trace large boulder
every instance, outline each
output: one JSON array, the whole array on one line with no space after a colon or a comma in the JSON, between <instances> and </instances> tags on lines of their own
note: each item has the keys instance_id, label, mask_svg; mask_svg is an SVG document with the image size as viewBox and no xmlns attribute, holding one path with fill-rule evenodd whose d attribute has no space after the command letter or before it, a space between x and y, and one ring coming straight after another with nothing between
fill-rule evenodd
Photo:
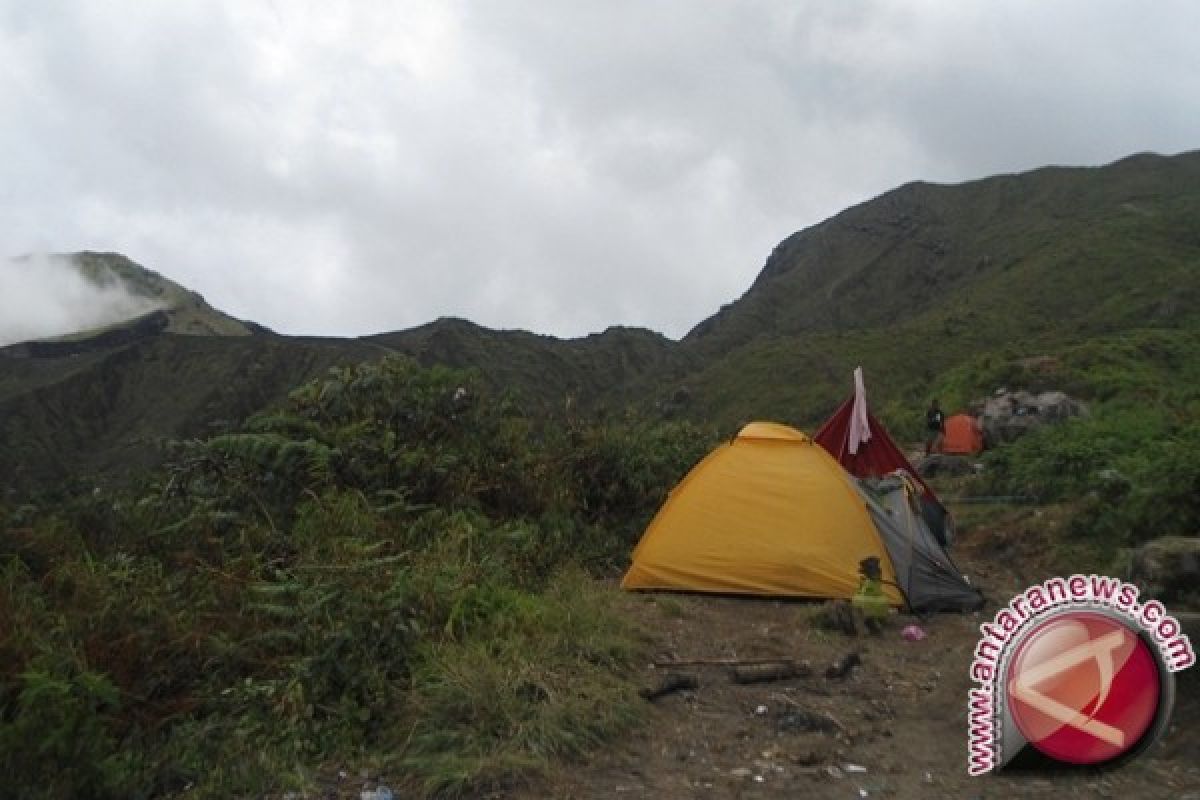
<instances>
[{"instance_id":1,"label":"large boulder","mask_svg":"<svg viewBox=\"0 0 1200 800\"><path fill-rule=\"evenodd\" d=\"M1130 580L1139 586L1144 596L1160 599L1163 603L1195 606L1200 599L1200 538L1171 536L1166 536L1151 541L1134 551L1130 563Z\"/></svg>"},{"instance_id":2,"label":"large boulder","mask_svg":"<svg viewBox=\"0 0 1200 800\"><path fill-rule=\"evenodd\" d=\"M1048 391L1035 394L1024 390L1012 391L1000 388L990 397L983 401L980 422L989 445L1012 441L1042 425L1061 422L1074 417L1087 415L1087 409L1085 405L1060 391Z\"/></svg>"}]
</instances>

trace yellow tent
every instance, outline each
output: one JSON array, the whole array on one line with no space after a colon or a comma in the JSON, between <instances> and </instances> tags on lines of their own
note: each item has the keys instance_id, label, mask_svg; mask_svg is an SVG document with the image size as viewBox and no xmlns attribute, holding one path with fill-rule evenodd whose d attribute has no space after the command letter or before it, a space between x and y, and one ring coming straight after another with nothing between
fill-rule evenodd
<instances>
[{"instance_id":1,"label":"yellow tent","mask_svg":"<svg viewBox=\"0 0 1200 800\"><path fill-rule=\"evenodd\" d=\"M756 421L744 427L733 441L717 448L695 467L674 490L644 534L633 554L633 562L622 583L624 589L657 589L824 598L849 598L856 592L859 562L870 555L880 558L888 599L893 605L902 606L892 562L860 492L836 460L803 433L784 425Z\"/></svg>"}]
</instances>

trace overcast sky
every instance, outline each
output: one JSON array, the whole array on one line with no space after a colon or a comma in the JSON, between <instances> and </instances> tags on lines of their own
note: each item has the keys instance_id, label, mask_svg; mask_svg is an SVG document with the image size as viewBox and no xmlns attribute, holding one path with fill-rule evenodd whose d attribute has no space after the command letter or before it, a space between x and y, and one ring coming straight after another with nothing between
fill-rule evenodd
<instances>
[{"instance_id":1,"label":"overcast sky","mask_svg":"<svg viewBox=\"0 0 1200 800\"><path fill-rule=\"evenodd\" d=\"M957 181L1051 164L1096 165L1139 151L1174 153L1200 147L1200 2L1020 2L599 0L438 2L190 0L0 0L0 246L7 253L115 250L205 295L212 305L283 332L350 335L409 327L449 314L484 324L574 337L615 324L647 326L676 337L748 288L773 246L789 234L909 180ZM0 321L36 305L30 283L0 272Z\"/></svg>"}]
</instances>

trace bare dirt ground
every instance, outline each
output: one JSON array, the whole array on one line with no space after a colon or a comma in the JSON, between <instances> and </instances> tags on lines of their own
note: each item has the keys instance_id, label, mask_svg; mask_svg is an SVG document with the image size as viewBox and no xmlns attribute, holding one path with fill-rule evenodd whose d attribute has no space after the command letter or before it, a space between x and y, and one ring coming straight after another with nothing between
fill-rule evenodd
<instances>
[{"instance_id":1,"label":"bare dirt ground","mask_svg":"<svg viewBox=\"0 0 1200 800\"><path fill-rule=\"evenodd\" d=\"M787 657L810 661L813 676L751 685L733 684L728 667L703 666L680 669L696 676L699 687L663 696L653 703L646 725L627 741L587 763L558 771L545 782L519 791L515 797L592 798L937 798L1083 797L1200 799L1200 675L1183 674L1169 732L1146 753L1122 767L1107 771L1005 774L974 778L966 774L966 708L969 662L979 634L977 628L1017 591L1049 576L1038 569L1024 531L999 526L966 534L954 553L958 565L988 594L989 604L980 614L944 614L919 622L929 634L922 642L902 640L900 628L916 619L894 616L882 635L857 637L824 631L811 624L815 604L682 594L630 596L630 607L652 633L655 658L686 660ZM844 680L825 678L826 666L853 651L863 662ZM658 684L665 670L646 664L645 685ZM829 720L825 730L806 730L819 719Z\"/></svg>"}]
</instances>

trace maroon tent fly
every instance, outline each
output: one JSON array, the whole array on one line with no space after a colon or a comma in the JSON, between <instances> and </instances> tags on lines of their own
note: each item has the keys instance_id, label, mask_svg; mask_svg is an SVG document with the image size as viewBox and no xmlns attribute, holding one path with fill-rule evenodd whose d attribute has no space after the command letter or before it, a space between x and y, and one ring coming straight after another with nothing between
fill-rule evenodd
<instances>
[{"instance_id":1,"label":"maroon tent fly","mask_svg":"<svg viewBox=\"0 0 1200 800\"><path fill-rule=\"evenodd\" d=\"M898 469L906 470L924 489L929 499L945 513L944 507L933 491L922 479L891 438L882 424L867 411L865 393L862 387L861 367L855 370L855 392L836 410L815 435L814 439L836 458L848 472L859 478L881 477ZM857 445L852 444L852 439L858 439ZM866 431L861 433L864 420ZM856 410L859 417L855 423Z\"/></svg>"}]
</instances>

